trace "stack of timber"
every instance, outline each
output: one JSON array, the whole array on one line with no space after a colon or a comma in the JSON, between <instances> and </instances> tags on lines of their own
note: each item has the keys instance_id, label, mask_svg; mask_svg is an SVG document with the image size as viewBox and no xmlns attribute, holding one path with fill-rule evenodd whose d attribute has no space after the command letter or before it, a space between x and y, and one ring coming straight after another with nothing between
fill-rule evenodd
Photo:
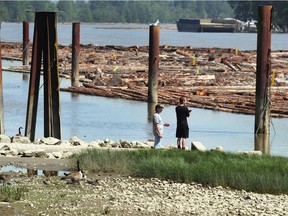
<instances>
[{"instance_id":1,"label":"stack of timber","mask_svg":"<svg viewBox=\"0 0 288 216\"><path fill-rule=\"evenodd\" d=\"M188 106L236 113L255 114L256 64L256 51L240 51L236 49L202 48L184 47L168 46L160 46L159 79L159 103L176 105L180 96L186 96L188 100ZM116 46L97 46L89 44L87 45L81 45L81 50L79 68L82 84L78 87L63 88L62 91L66 91L97 96L120 98L132 100L147 101L148 93L148 65L149 51L147 46L134 46L130 47ZM272 84L270 96L271 104L271 115L275 117L288 117L286 109L288 102L288 51L283 50L271 51L271 63L272 67L271 84ZM58 49L60 73L62 77L70 78L71 72L72 51L71 46L62 46L60 45ZM22 43L2 43L2 57L7 59L12 58L21 58L22 54Z\"/></svg>"}]
</instances>

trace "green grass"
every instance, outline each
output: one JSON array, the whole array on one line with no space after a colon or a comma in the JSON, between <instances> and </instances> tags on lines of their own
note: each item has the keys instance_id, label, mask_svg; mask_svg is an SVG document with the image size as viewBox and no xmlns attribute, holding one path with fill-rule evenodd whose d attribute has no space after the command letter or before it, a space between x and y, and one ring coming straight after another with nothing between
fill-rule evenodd
<instances>
[{"instance_id":1,"label":"green grass","mask_svg":"<svg viewBox=\"0 0 288 216\"><path fill-rule=\"evenodd\" d=\"M129 150L105 150L93 149L74 156L74 163L76 159L80 159L83 169L92 172L111 172L138 177L151 178L167 179L185 183L196 182L204 185L230 187L236 189L242 189L253 192L278 194L283 193L288 194L288 158L263 155L264 156L217 152L213 151L207 152L168 150L137 150L133 151Z\"/></svg>"},{"instance_id":2,"label":"green grass","mask_svg":"<svg viewBox=\"0 0 288 216\"><path fill-rule=\"evenodd\" d=\"M13 186L0 186L0 202L12 202L20 200L23 197L24 193L27 190L23 187Z\"/></svg>"}]
</instances>

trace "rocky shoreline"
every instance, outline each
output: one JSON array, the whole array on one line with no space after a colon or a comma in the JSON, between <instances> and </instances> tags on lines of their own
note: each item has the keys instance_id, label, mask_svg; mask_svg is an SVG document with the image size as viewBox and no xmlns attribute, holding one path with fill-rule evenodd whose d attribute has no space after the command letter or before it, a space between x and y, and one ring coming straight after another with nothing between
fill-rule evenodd
<instances>
[{"instance_id":1,"label":"rocky shoreline","mask_svg":"<svg viewBox=\"0 0 288 216\"><path fill-rule=\"evenodd\" d=\"M80 182L80 184L68 184L58 176L49 177L47 176L35 176L16 178L17 185L26 187L28 191L22 200L14 203L0 203L0 211L12 215L20 214L26 215L134 215L231 215L286 215L288 203L287 195L280 195L260 194L235 190L223 187L211 187L193 183L188 184L184 183L179 183L168 180L150 179L145 179L106 173L87 173L87 179ZM67 170L69 161L65 156L84 149L95 148L131 149L144 148L151 148L151 143L131 142L123 140L115 142L109 139L95 141L88 144L82 141L76 137L72 137L69 141L63 141L53 138L43 138L31 143L27 137L20 137L16 136L11 138L4 135L0 135L1 140L0 149L0 165L9 164L32 164L37 167L40 164L44 164L56 167L60 170ZM53 154L54 150L61 147L62 151ZM32 145L38 149L31 149ZM3 162L3 158L7 159ZM48 168L44 165L44 169ZM16 149L18 152L16 156Z\"/></svg>"},{"instance_id":2,"label":"rocky shoreline","mask_svg":"<svg viewBox=\"0 0 288 216\"><path fill-rule=\"evenodd\" d=\"M129 141L122 139L118 141L114 141L108 138L103 140L97 140L87 143L81 140L77 136L71 137L69 141L64 140L60 140L56 138L50 137L46 138L38 139L33 142L30 141L28 137L19 136L15 136L11 137L0 134L0 156L9 157L33 157L53 159L63 159L68 158L74 153L76 153L86 149L97 148L125 149L135 149L144 148L148 149L153 146L153 142L145 141L146 142L134 141Z\"/></svg>"},{"instance_id":3,"label":"rocky shoreline","mask_svg":"<svg viewBox=\"0 0 288 216\"><path fill-rule=\"evenodd\" d=\"M156 179L144 179L99 173L88 175L88 180L75 185L61 181L59 176L48 178L44 176L34 176L30 178L21 178L16 185L28 187L28 192L21 201L14 203L0 203L0 215L130 215L249 215L287 215L288 206L287 195L258 194L221 187L208 187L194 183L188 184ZM256 57L253 51L243 51L236 55L233 49L193 49L189 47L171 47L167 46L161 48L160 85L160 102L174 104L180 95L185 94L189 100L189 105L216 110L252 113L254 108L255 64ZM143 100L142 94L147 95L145 91L147 79L142 77L147 75L147 47L97 47L89 45L82 46L80 68L86 87L79 87L74 91L112 97L124 96L128 99ZM121 140L114 142L108 139L86 143L75 137L67 141L62 141L52 138L39 139L32 143L27 137L11 137L0 135L0 165L17 164L24 166L28 164L35 167L49 165L51 170L68 170L68 158L72 153L91 148L103 148L124 149L151 148L153 143ZM280 107L287 107L287 86L286 73L287 51L272 52L272 60L275 67L275 80L279 89L273 92L273 100L278 100L274 110L274 115L287 118L287 112ZM60 68L62 76L69 76L71 69L71 47L60 46ZM21 60L22 50L21 44L7 44L2 45L3 56L9 59L13 58ZM192 61L197 54L196 66ZM102 87L103 83L108 85Z\"/></svg>"},{"instance_id":4,"label":"rocky shoreline","mask_svg":"<svg viewBox=\"0 0 288 216\"><path fill-rule=\"evenodd\" d=\"M284 194L282 195L260 194L248 192L243 190L239 191L221 187L208 187L194 183L188 184L156 179L149 179L135 178L112 175L104 175L99 173L93 176L89 176L90 179L80 184L68 184L57 177L46 179L42 177L36 176L29 179L25 179L17 184L26 186L28 191L24 199L18 202L9 204L9 209L5 203L0 203L0 209L5 208L16 213L23 215L130 215L174 215L235 215L286 215L288 203L288 196Z\"/></svg>"}]
</instances>

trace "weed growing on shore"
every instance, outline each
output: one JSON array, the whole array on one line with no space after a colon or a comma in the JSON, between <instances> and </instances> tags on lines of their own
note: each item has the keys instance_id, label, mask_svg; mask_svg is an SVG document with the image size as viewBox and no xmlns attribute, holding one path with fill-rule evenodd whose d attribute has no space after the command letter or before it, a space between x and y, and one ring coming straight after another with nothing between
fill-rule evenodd
<instances>
[{"instance_id":1,"label":"weed growing on shore","mask_svg":"<svg viewBox=\"0 0 288 216\"><path fill-rule=\"evenodd\" d=\"M242 189L253 192L278 194L281 193L288 193L288 158L264 155L264 156L241 154L237 154L218 152L213 151L207 152L168 150L137 150L133 151L129 150L105 150L93 149L74 156L75 160L79 158L84 169L90 172L110 172L138 177L166 179L185 183L196 182L204 185L230 187L236 189Z\"/></svg>"},{"instance_id":2,"label":"weed growing on shore","mask_svg":"<svg viewBox=\"0 0 288 216\"><path fill-rule=\"evenodd\" d=\"M22 187L14 186L10 186L11 185L7 186L0 186L0 202L12 202L20 200L23 196L25 191L27 191L26 188Z\"/></svg>"}]
</instances>

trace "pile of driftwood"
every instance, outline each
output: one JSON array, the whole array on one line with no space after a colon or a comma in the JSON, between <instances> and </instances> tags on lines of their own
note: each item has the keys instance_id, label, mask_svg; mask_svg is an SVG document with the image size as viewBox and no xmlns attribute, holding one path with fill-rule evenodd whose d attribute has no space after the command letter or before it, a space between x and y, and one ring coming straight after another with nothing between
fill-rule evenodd
<instances>
[{"instance_id":1,"label":"pile of driftwood","mask_svg":"<svg viewBox=\"0 0 288 216\"><path fill-rule=\"evenodd\" d=\"M202 48L167 46L160 46L159 81L159 102L165 104L177 104L180 96L186 96L188 100L188 105L192 107L204 108L214 110L238 113L255 114L256 64L256 51L240 51L236 49ZM145 46L134 46L130 47L114 46L95 46L90 44L81 46L79 69L82 82L81 86L62 89L60 90L78 93L108 97L122 98L132 100L147 101L148 92L148 69L149 47ZM278 50L271 53L272 72L271 79L272 86L270 91L271 109L271 115L275 117L288 117L286 109L288 101L288 95L287 91L288 81L287 71L288 55L288 51L284 51ZM61 75L69 78L71 74L72 57L71 50L71 46L59 46L58 50L60 71ZM22 48L21 44L4 43L2 46L2 57L15 58L22 58Z\"/></svg>"}]
</instances>

